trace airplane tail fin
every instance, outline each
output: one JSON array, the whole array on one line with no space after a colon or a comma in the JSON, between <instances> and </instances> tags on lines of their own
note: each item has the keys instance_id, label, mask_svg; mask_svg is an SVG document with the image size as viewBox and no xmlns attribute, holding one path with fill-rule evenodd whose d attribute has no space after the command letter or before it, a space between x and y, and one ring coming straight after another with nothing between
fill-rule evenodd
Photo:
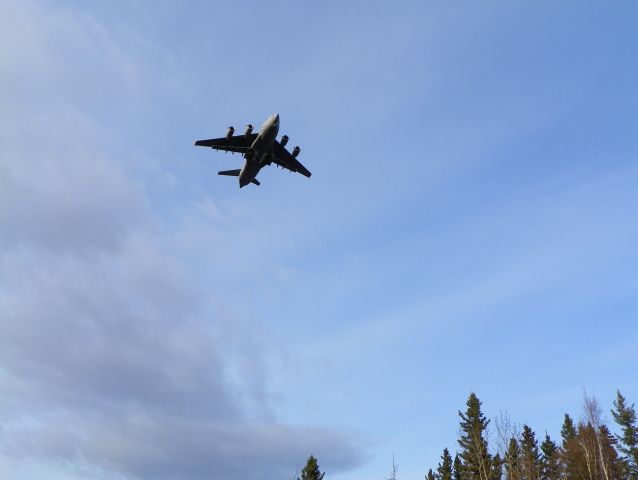
<instances>
[{"instance_id":1,"label":"airplane tail fin","mask_svg":"<svg viewBox=\"0 0 638 480\"><path fill-rule=\"evenodd\" d=\"M234 169L236 170L232 170L220 171L219 170L218 175L231 176L233 176L238 177L240 173L241 170L239 169Z\"/></svg>"},{"instance_id":2,"label":"airplane tail fin","mask_svg":"<svg viewBox=\"0 0 638 480\"><path fill-rule=\"evenodd\" d=\"M260 182L258 180L254 179L250 181L252 182L250 183L252 183L258 186L260 185Z\"/></svg>"}]
</instances>

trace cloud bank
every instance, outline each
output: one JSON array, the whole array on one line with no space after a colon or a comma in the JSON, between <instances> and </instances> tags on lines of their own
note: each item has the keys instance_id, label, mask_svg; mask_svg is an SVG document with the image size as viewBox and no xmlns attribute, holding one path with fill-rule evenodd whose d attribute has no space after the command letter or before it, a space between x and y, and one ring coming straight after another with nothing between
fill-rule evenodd
<instances>
[{"instance_id":1,"label":"cloud bank","mask_svg":"<svg viewBox=\"0 0 638 480\"><path fill-rule=\"evenodd\" d=\"M27 2L8 2L0 26L2 44L13 44L15 49L3 49L1 86L4 108L0 154L0 454L8 458L58 464L95 477L145 479L273 478L291 475L311 452L321 458L324 466L335 471L352 468L363 460L356 436L338 429L284 424L274 417L272 405L277 399L268 387L269 346L259 340L259 325L251 318L240 318L190 272L192 257L178 248L190 238L214 238L232 248L219 225L202 221L202 203L184 206L185 216L200 221L169 226L153 209L145 186L127 166L127 160L105 146L115 136L107 107L127 113L124 97L138 95L140 82L148 74L137 50L119 44L106 28L90 16ZM218 258L220 272L232 269L231 259Z\"/></svg>"}]
</instances>

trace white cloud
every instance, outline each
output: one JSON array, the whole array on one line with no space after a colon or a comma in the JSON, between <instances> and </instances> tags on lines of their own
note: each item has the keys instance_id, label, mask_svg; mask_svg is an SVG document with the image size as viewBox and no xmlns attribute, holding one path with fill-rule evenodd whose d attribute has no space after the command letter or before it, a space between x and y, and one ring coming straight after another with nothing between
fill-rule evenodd
<instances>
[{"instance_id":1,"label":"white cloud","mask_svg":"<svg viewBox=\"0 0 638 480\"><path fill-rule=\"evenodd\" d=\"M220 300L195 273L197 260L182 248L190 241L215 238L221 251L227 252L233 241L223 234L224 212L210 199L184 208L185 220L169 226L151 208L145 187L135 177L124 160L103 144L115 135L105 113L107 105L138 94L139 80L146 74L134 47L126 50L94 18L47 6L17 2L6 5L2 37L16 47L1 57L3 76L0 82L7 100L2 129L6 135L0 146L0 416L0 456L46 465L51 464L88 475L146 479L263 478L289 475L313 451L332 470L352 468L363 459L352 434L335 429L285 425L275 419L271 406L274 397L268 386L268 363L273 350L264 342L271 339L252 319L237 318L237 309ZM233 259L217 254L218 274L233 270ZM24 92L35 91L33 99Z\"/></svg>"}]
</instances>

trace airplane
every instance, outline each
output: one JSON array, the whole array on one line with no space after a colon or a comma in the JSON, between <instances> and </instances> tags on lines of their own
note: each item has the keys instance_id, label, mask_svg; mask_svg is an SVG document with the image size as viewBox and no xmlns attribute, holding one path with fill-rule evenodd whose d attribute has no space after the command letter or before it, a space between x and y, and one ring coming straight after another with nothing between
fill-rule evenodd
<instances>
[{"instance_id":1,"label":"airplane","mask_svg":"<svg viewBox=\"0 0 638 480\"><path fill-rule=\"evenodd\" d=\"M230 125L225 137L215 139L199 140L195 142L195 146L202 146L233 153L237 152L242 154L245 159L242 169L219 171L218 175L238 177L240 189L251 182L259 187L260 182L255 178L262 168L273 163L293 172L297 172L307 177L312 175L297 159L301 149L297 145L290 153L285 147L289 139L287 135L283 135L280 141L276 139L279 129L279 116L276 112L264 122L259 133L253 133L253 126L248 124L243 135L234 135L235 129Z\"/></svg>"}]
</instances>

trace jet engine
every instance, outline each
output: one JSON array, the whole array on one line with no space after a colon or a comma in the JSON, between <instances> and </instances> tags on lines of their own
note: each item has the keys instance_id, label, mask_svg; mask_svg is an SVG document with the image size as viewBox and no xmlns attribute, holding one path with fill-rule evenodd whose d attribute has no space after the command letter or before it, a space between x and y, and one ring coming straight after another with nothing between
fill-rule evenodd
<instances>
[{"instance_id":1,"label":"jet engine","mask_svg":"<svg viewBox=\"0 0 638 480\"><path fill-rule=\"evenodd\" d=\"M280 141L280 144L283 148L286 145L289 139L290 138L286 135L283 135Z\"/></svg>"},{"instance_id":2,"label":"jet engine","mask_svg":"<svg viewBox=\"0 0 638 480\"><path fill-rule=\"evenodd\" d=\"M296 158L300 153L301 150L299 146L295 146L295 147L292 152L292 158Z\"/></svg>"},{"instance_id":3,"label":"jet engine","mask_svg":"<svg viewBox=\"0 0 638 480\"><path fill-rule=\"evenodd\" d=\"M253 126L252 124L248 124L247 126L246 124L246 129L244 133L245 136L250 136L253 130Z\"/></svg>"},{"instance_id":4,"label":"jet engine","mask_svg":"<svg viewBox=\"0 0 638 480\"><path fill-rule=\"evenodd\" d=\"M229 141L230 139L233 135L235 130L233 126L229 126L227 132L225 139Z\"/></svg>"}]
</instances>

